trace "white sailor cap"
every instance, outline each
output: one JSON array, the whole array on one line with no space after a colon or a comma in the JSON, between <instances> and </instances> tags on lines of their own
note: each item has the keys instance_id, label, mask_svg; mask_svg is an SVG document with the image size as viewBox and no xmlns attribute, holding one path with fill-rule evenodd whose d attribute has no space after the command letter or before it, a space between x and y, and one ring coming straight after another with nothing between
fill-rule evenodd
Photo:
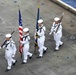
<instances>
[{"instance_id":1,"label":"white sailor cap","mask_svg":"<svg viewBox=\"0 0 76 75\"><path fill-rule=\"evenodd\" d=\"M54 20L55 21L59 21L61 19L59 17L55 17Z\"/></svg>"},{"instance_id":2,"label":"white sailor cap","mask_svg":"<svg viewBox=\"0 0 76 75\"><path fill-rule=\"evenodd\" d=\"M44 20L40 19L39 18L38 23L43 23L43 21Z\"/></svg>"},{"instance_id":3,"label":"white sailor cap","mask_svg":"<svg viewBox=\"0 0 76 75\"><path fill-rule=\"evenodd\" d=\"M6 38L10 38L11 36L11 34L9 33L5 35Z\"/></svg>"},{"instance_id":4,"label":"white sailor cap","mask_svg":"<svg viewBox=\"0 0 76 75\"><path fill-rule=\"evenodd\" d=\"M23 32L28 32L29 30L29 28L25 28L24 27Z\"/></svg>"}]
</instances>

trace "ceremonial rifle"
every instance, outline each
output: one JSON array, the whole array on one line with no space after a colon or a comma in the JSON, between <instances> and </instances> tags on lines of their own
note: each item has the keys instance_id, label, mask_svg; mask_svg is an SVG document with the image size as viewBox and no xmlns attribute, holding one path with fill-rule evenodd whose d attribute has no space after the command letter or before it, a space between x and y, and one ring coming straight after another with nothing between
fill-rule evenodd
<instances>
[{"instance_id":1,"label":"ceremonial rifle","mask_svg":"<svg viewBox=\"0 0 76 75\"><path fill-rule=\"evenodd\" d=\"M1 46L1 48L4 46L7 41L6 39ZM12 35L15 31L14 29L11 34Z\"/></svg>"},{"instance_id":2,"label":"ceremonial rifle","mask_svg":"<svg viewBox=\"0 0 76 75\"><path fill-rule=\"evenodd\" d=\"M59 24L57 28L55 33L57 33L58 30L60 26L60 22L61 22L63 18L64 12L63 12L61 17L59 21Z\"/></svg>"}]
</instances>

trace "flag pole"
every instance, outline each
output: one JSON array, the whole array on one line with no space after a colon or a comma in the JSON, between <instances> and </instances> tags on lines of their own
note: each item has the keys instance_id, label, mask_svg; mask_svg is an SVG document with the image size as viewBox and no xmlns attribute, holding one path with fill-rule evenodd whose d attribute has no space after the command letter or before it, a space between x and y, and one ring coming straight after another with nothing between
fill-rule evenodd
<instances>
[{"instance_id":1,"label":"flag pole","mask_svg":"<svg viewBox=\"0 0 76 75\"><path fill-rule=\"evenodd\" d=\"M20 10L20 6L18 4L17 7L18 5L18 10Z\"/></svg>"},{"instance_id":2,"label":"flag pole","mask_svg":"<svg viewBox=\"0 0 76 75\"><path fill-rule=\"evenodd\" d=\"M38 4L37 15L36 25L36 29L38 32L38 23L40 10L40 4L39 6L40 0L38 0ZM34 53L35 55L38 48L38 43L37 45L38 36L36 32L35 38L36 36L35 43L35 48Z\"/></svg>"}]
</instances>

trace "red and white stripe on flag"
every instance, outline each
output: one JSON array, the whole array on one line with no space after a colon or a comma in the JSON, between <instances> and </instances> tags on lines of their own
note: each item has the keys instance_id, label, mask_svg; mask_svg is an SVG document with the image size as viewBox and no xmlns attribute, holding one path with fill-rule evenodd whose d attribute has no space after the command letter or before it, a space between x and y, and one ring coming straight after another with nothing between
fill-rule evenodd
<instances>
[{"instance_id":1,"label":"red and white stripe on flag","mask_svg":"<svg viewBox=\"0 0 76 75\"><path fill-rule=\"evenodd\" d=\"M21 54L23 50L22 45L20 42L23 41L23 30L22 26L19 26L19 35L20 39L19 44L19 51Z\"/></svg>"},{"instance_id":2,"label":"red and white stripe on flag","mask_svg":"<svg viewBox=\"0 0 76 75\"><path fill-rule=\"evenodd\" d=\"M19 38L20 36L19 45L19 51L21 54L23 50L22 45L20 42L23 41L23 32L22 21L20 9L19 10Z\"/></svg>"}]
</instances>

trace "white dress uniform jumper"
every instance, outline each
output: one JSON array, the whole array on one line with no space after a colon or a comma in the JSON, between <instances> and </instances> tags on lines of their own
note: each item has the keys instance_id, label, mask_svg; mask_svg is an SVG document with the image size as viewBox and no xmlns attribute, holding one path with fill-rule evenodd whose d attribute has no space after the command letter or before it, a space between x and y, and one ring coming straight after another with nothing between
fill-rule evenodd
<instances>
[{"instance_id":1,"label":"white dress uniform jumper","mask_svg":"<svg viewBox=\"0 0 76 75\"><path fill-rule=\"evenodd\" d=\"M6 42L6 44L2 47L7 49L5 49L5 57L7 61L8 66L7 67L6 71L9 71L11 69L12 65L15 65L16 61L16 60L12 58L14 57L12 57L14 53L13 53L15 45L13 42L13 41L10 40Z\"/></svg>"},{"instance_id":2,"label":"white dress uniform jumper","mask_svg":"<svg viewBox=\"0 0 76 75\"><path fill-rule=\"evenodd\" d=\"M10 70L13 62L14 63L17 61L12 58L14 47L15 46L13 42L11 41L7 41L5 47L6 45L5 56L5 57L7 61L8 65L7 69Z\"/></svg>"},{"instance_id":3,"label":"white dress uniform jumper","mask_svg":"<svg viewBox=\"0 0 76 75\"><path fill-rule=\"evenodd\" d=\"M39 30L38 29L37 33L39 37L37 42L38 42L39 51L38 49L39 53L39 57L42 57L43 56L43 52L47 50L47 47L44 46L45 38L45 33L46 29L45 26L42 25L41 29L40 27Z\"/></svg>"},{"instance_id":4,"label":"white dress uniform jumper","mask_svg":"<svg viewBox=\"0 0 76 75\"><path fill-rule=\"evenodd\" d=\"M29 52L29 46L30 42L29 44L30 38L29 34L26 35L24 35L23 40L21 43L22 43L23 47L23 60L22 64L28 63L27 62L28 56L31 57L32 57L32 53Z\"/></svg>"},{"instance_id":5,"label":"white dress uniform jumper","mask_svg":"<svg viewBox=\"0 0 76 75\"><path fill-rule=\"evenodd\" d=\"M7 61L8 66L7 67L6 71L12 70L11 69L12 65L16 65L14 64L18 61L14 59L13 58L13 54L15 56L16 51L15 53L16 49L16 47L14 41L10 39L12 39L11 36L11 34L6 34L6 38L9 38L9 40L6 41L5 45L3 45L3 48L5 48L5 57ZM15 49L15 50L14 51L14 49Z\"/></svg>"},{"instance_id":6,"label":"white dress uniform jumper","mask_svg":"<svg viewBox=\"0 0 76 75\"><path fill-rule=\"evenodd\" d=\"M17 49L15 43L12 38L10 40L12 41L14 45L13 49L13 53L12 57L14 58L16 54Z\"/></svg>"},{"instance_id":7,"label":"white dress uniform jumper","mask_svg":"<svg viewBox=\"0 0 76 75\"><path fill-rule=\"evenodd\" d=\"M62 27L61 23L55 24L55 22L53 22L53 23L50 34L53 33L55 42L56 42L56 46L55 50L59 50L59 46L63 44L62 40L61 42L62 32ZM58 25L59 25L58 31L56 32Z\"/></svg>"}]
</instances>

